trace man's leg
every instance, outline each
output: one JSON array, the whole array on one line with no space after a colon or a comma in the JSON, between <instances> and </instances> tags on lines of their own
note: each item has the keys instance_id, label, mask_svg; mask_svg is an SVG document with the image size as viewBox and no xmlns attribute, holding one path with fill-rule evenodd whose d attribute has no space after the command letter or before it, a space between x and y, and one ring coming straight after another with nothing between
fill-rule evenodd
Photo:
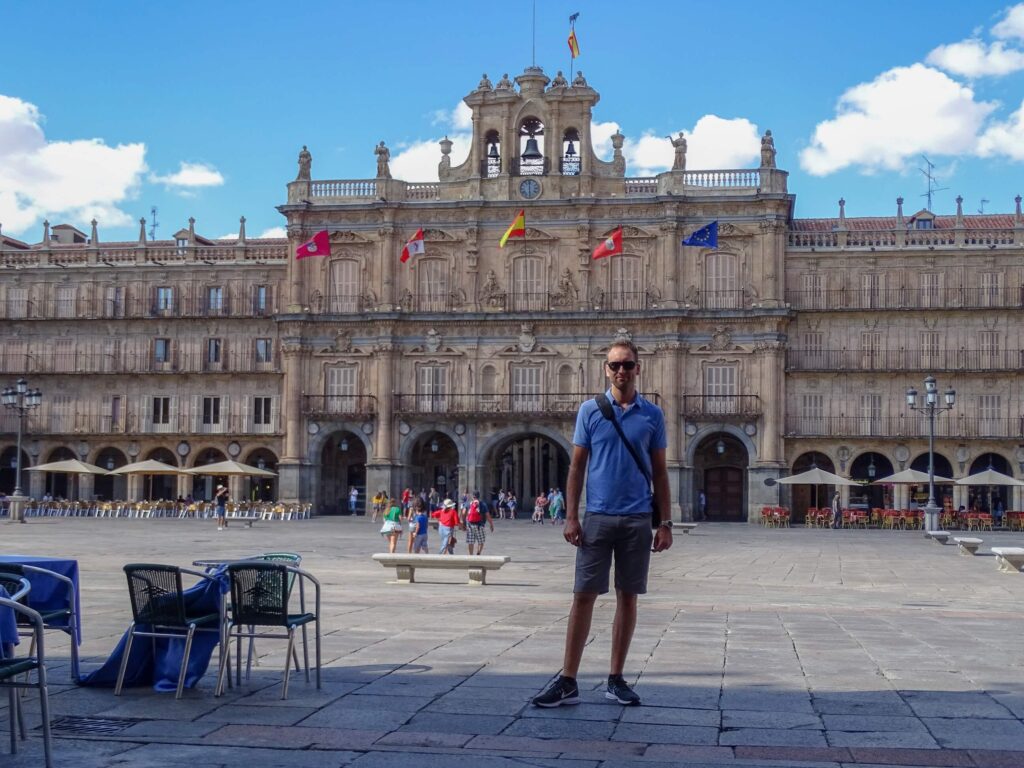
<instances>
[{"instance_id":1,"label":"man's leg","mask_svg":"<svg viewBox=\"0 0 1024 768\"><path fill-rule=\"evenodd\" d=\"M616 589L616 609L613 622L610 670L611 675L622 675L636 623L638 596Z\"/></svg>"},{"instance_id":2,"label":"man's leg","mask_svg":"<svg viewBox=\"0 0 1024 768\"><path fill-rule=\"evenodd\" d=\"M593 610L598 593L575 593L568 620L562 672L563 677L576 678L584 649L591 627Z\"/></svg>"}]
</instances>

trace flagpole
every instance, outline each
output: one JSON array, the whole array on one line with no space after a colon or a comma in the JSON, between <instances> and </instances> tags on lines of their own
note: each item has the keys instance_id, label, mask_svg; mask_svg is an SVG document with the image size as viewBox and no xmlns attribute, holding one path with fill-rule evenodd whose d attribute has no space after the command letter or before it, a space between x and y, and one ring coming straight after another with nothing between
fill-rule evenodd
<instances>
[{"instance_id":1,"label":"flagpole","mask_svg":"<svg viewBox=\"0 0 1024 768\"><path fill-rule=\"evenodd\" d=\"M536 0L533 0L532 13L532 66L536 68L535 46L536 48Z\"/></svg>"}]
</instances>

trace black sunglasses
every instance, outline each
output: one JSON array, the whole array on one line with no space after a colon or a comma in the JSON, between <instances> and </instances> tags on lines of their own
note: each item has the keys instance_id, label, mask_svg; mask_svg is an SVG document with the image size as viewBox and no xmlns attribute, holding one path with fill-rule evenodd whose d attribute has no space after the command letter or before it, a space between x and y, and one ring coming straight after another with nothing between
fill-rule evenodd
<instances>
[{"instance_id":1,"label":"black sunglasses","mask_svg":"<svg viewBox=\"0 0 1024 768\"><path fill-rule=\"evenodd\" d=\"M632 360L628 360L619 362L621 361L606 362L606 364L613 372L617 372L621 369L628 371L634 370L637 366L637 362Z\"/></svg>"}]
</instances>

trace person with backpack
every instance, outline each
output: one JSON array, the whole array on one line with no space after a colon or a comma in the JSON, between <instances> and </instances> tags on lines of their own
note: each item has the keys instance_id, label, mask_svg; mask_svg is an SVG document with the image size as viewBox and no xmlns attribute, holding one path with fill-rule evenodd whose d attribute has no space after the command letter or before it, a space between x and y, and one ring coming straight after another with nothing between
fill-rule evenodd
<instances>
[{"instance_id":1,"label":"person with backpack","mask_svg":"<svg viewBox=\"0 0 1024 768\"><path fill-rule=\"evenodd\" d=\"M479 492L474 492L467 511L466 520L466 536L469 555L481 555L486 539L485 526L490 525L490 532L494 531L493 520L485 504L481 501Z\"/></svg>"}]
</instances>

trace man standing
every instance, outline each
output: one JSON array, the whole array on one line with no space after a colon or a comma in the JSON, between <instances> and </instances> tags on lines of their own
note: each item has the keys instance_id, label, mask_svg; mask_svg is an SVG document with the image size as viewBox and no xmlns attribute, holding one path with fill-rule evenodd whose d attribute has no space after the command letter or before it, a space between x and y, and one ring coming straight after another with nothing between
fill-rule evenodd
<instances>
[{"instance_id":1,"label":"man standing","mask_svg":"<svg viewBox=\"0 0 1024 768\"><path fill-rule=\"evenodd\" d=\"M698 493L698 515L697 519L700 521L705 521L707 514L707 498L703 489L700 489Z\"/></svg>"},{"instance_id":2,"label":"man standing","mask_svg":"<svg viewBox=\"0 0 1024 768\"><path fill-rule=\"evenodd\" d=\"M834 529L839 529L842 527L841 498L840 491L837 489L834 493L831 503L832 521L831 527Z\"/></svg>"},{"instance_id":3,"label":"man standing","mask_svg":"<svg viewBox=\"0 0 1024 768\"><path fill-rule=\"evenodd\" d=\"M650 553L664 551L672 545L669 484L666 463L666 429L662 410L635 391L640 367L638 351L633 342L622 340L614 342L606 355L605 372L611 386L604 395L611 407L611 415L635 449L636 460L595 399L584 402L578 413L573 441L574 451L567 481L567 517L563 532L565 540L577 547L574 596L568 621L562 671L555 681L531 702L541 708L580 703L576 676L589 632L596 598L609 591L609 574L613 559L615 564L616 609L612 629L611 660L605 697L627 705L640 705L640 699L622 676L636 621L638 595L646 593ZM586 475L587 509L581 525L579 507L584 477ZM656 527L652 534L652 514Z\"/></svg>"},{"instance_id":4,"label":"man standing","mask_svg":"<svg viewBox=\"0 0 1024 768\"><path fill-rule=\"evenodd\" d=\"M354 486L350 486L348 502L350 516L356 514L358 498L358 489Z\"/></svg>"}]
</instances>

